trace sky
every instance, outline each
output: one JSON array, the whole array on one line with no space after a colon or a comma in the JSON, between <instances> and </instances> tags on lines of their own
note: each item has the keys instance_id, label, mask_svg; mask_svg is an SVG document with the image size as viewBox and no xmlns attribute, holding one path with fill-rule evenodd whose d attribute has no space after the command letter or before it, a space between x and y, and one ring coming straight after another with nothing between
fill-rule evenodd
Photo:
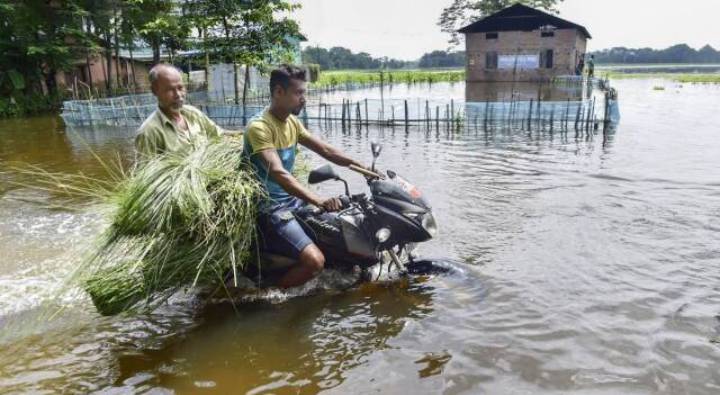
<instances>
[{"instance_id":1,"label":"sky","mask_svg":"<svg viewBox=\"0 0 720 395\"><path fill-rule=\"evenodd\" d=\"M416 60L424 53L448 47L446 34L442 33L437 25L440 13L453 0L299 0L303 7L294 14L308 40L307 45L318 45L322 47L343 46L355 52L366 52L375 57L387 56L393 58L407 60ZM590 52L617 46L663 48L680 43L685 43L696 49L708 44L720 50L720 0L685 0L681 2L666 0L565 0L560 6L560 17L585 26L594 38L588 43Z\"/></svg>"}]
</instances>

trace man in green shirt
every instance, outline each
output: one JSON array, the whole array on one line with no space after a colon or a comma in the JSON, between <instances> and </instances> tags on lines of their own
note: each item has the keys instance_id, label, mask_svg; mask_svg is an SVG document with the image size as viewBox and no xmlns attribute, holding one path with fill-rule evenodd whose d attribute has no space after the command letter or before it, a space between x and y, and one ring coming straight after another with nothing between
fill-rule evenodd
<instances>
[{"instance_id":1,"label":"man in green shirt","mask_svg":"<svg viewBox=\"0 0 720 395\"><path fill-rule=\"evenodd\" d=\"M185 104L186 91L180 71L172 65L164 64L158 64L151 69L149 73L152 91L158 102L158 109L151 114L143 123L138 130L135 140L136 149L138 153L138 159L143 160L158 154L177 151L187 147L213 139L219 139L223 131L217 124L196 108Z\"/></svg>"}]
</instances>

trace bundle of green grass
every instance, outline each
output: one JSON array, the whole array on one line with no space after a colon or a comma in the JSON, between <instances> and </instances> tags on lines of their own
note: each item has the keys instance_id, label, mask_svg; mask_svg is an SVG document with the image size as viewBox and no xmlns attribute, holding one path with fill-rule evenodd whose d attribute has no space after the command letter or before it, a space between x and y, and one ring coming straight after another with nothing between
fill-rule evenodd
<instances>
[{"instance_id":1,"label":"bundle of green grass","mask_svg":"<svg viewBox=\"0 0 720 395\"><path fill-rule=\"evenodd\" d=\"M114 315L125 311L152 308L180 289L186 287L222 284L227 273L232 273L235 281L251 258L251 249L256 237L256 207L263 194L263 189L254 176L251 166L242 156L242 142L233 140L199 146L177 153L169 153L152 158L125 175L104 196L109 200L111 211L111 224L101 236L96 248L83 263L76 276L100 313L104 315Z\"/></svg>"}]
</instances>

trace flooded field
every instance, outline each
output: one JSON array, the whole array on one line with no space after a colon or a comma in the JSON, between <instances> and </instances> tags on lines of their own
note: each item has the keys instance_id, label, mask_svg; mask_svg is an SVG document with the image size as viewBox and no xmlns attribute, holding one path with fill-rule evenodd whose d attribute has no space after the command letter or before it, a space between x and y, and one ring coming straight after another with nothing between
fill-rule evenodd
<instances>
[{"instance_id":1,"label":"flooded field","mask_svg":"<svg viewBox=\"0 0 720 395\"><path fill-rule=\"evenodd\" d=\"M276 294L234 306L223 304L205 305L201 300L179 296L152 314L129 318L100 318L86 299L50 300L104 221L91 202L75 202L9 185L8 180L34 181L11 170L20 161L54 171L106 176L92 152L106 159L132 157L131 132L119 130L69 133L55 117L0 121L0 377L0 392L207 393L440 393L717 394L720 390L720 142L719 85L668 85L665 91L654 91L652 80L623 80L612 83L620 93L621 122L615 130L584 135L518 130L440 132L415 129L370 127L343 132L340 128L310 130L369 163L371 139L385 144L379 167L397 171L421 188L433 206L440 228L439 238L421 247L422 255L447 260L455 269L451 274L416 277L390 285L367 284L347 291L327 291L305 295ZM437 84L431 88L398 86L386 98L465 99L465 84ZM355 192L362 191L365 183L357 176L343 171ZM341 193L341 184L322 184L323 193ZM65 306L52 322L37 318ZM351 94L363 98L377 93L363 91Z\"/></svg>"}]
</instances>

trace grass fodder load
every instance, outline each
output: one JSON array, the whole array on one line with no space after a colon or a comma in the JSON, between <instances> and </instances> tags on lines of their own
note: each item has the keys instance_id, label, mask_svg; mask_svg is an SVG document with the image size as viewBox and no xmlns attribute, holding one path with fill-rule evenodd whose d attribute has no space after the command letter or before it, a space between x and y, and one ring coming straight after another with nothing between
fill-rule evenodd
<instances>
[{"instance_id":1,"label":"grass fodder load","mask_svg":"<svg viewBox=\"0 0 720 395\"><path fill-rule=\"evenodd\" d=\"M219 284L227 273L232 272L236 279L250 259L252 246L256 236L256 207L263 194L263 188L256 179L250 164L242 157L242 142L225 142L196 146L182 152L160 155L143 163L120 180L116 188L106 194L111 206L111 223L101 237L97 246L78 272L77 277L101 314L112 315L134 308L151 307L182 287Z\"/></svg>"}]
</instances>

